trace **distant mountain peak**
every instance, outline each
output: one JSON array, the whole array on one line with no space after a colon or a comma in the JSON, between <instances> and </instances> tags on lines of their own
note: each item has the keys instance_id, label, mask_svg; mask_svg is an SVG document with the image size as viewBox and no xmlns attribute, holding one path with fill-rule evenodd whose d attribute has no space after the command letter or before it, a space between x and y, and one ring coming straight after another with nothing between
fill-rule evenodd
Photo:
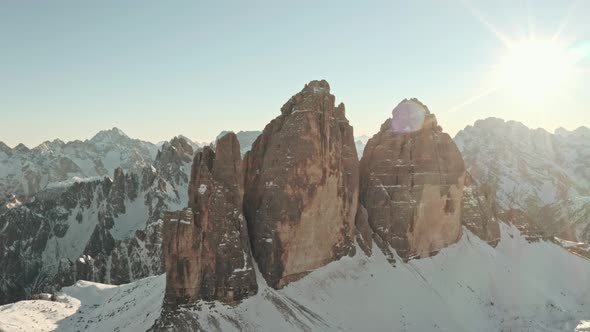
<instances>
[{"instance_id":1,"label":"distant mountain peak","mask_svg":"<svg viewBox=\"0 0 590 332\"><path fill-rule=\"evenodd\" d=\"M5 154L10 155L12 153L12 149L3 142L0 141L0 152L4 152Z\"/></svg>"},{"instance_id":2,"label":"distant mountain peak","mask_svg":"<svg viewBox=\"0 0 590 332\"><path fill-rule=\"evenodd\" d=\"M363 134L364 135L357 136L355 137L355 141L359 141L365 144L366 144L371 137L371 136Z\"/></svg>"},{"instance_id":3,"label":"distant mountain peak","mask_svg":"<svg viewBox=\"0 0 590 332\"><path fill-rule=\"evenodd\" d=\"M109 131L112 133L122 136L127 136L122 130L116 127L114 127Z\"/></svg>"},{"instance_id":4,"label":"distant mountain peak","mask_svg":"<svg viewBox=\"0 0 590 332\"><path fill-rule=\"evenodd\" d=\"M35 149L40 150L38 149L45 150L55 150L56 148L60 148L64 146L65 144L62 140L58 139L53 139L55 140L51 141L48 140L42 143L33 149Z\"/></svg>"},{"instance_id":5,"label":"distant mountain peak","mask_svg":"<svg viewBox=\"0 0 590 332\"><path fill-rule=\"evenodd\" d=\"M556 129L555 131L555 135L563 137L586 137L590 138L590 128L589 128L585 126L582 126L572 131L570 131L562 127Z\"/></svg>"},{"instance_id":6,"label":"distant mountain peak","mask_svg":"<svg viewBox=\"0 0 590 332\"><path fill-rule=\"evenodd\" d=\"M13 151L22 152L29 152L30 150L25 144L21 143L19 143L13 150Z\"/></svg>"},{"instance_id":7,"label":"distant mountain peak","mask_svg":"<svg viewBox=\"0 0 590 332\"><path fill-rule=\"evenodd\" d=\"M178 135L177 137L180 139L184 139L187 143L191 144L195 143L195 142L191 140L191 139L184 135Z\"/></svg>"},{"instance_id":8,"label":"distant mountain peak","mask_svg":"<svg viewBox=\"0 0 590 332\"><path fill-rule=\"evenodd\" d=\"M94 137L89 140L94 142L98 141L113 140L124 138L129 138L129 136L125 134L122 130L116 127L111 128L113 129L99 131Z\"/></svg>"},{"instance_id":9,"label":"distant mountain peak","mask_svg":"<svg viewBox=\"0 0 590 332\"><path fill-rule=\"evenodd\" d=\"M220 139L229 133L235 133L237 137L240 144L240 150L243 155L250 150L252 145L261 133L261 131L252 130L250 131L237 131L239 132L231 131L223 131L216 136L215 143Z\"/></svg>"}]
</instances>

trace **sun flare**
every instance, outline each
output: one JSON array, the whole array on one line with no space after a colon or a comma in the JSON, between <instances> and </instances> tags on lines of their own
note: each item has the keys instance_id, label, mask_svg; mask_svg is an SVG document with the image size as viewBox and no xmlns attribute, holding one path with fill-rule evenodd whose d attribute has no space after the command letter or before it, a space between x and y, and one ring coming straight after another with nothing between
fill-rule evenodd
<instances>
[{"instance_id":1,"label":"sun flare","mask_svg":"<svg viewBox=\"0 0 590 332\"><path fill-rule=\"evenodd\" d=\"M541 101L548 97L563 95L573 78L574 64L566 46L552 40L544 40L528 39L509 43L506 50L499 63L497 73L496 86L512 94L517 98L528 100Z\"/></svg>"}]
</instances>

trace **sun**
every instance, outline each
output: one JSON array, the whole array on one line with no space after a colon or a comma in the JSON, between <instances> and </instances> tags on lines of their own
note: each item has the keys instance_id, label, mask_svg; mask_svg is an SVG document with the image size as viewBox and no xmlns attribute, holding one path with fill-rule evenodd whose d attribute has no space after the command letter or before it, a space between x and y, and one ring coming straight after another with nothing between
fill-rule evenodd
<instances>
[{"instance_id":1,"label":"sun","mask_svg":"<svg viewBox=\"0 0 590 332\"><path fill-rule=\"evenodd\" d=\"M546 30L541 34L535 29L534 18L529 11L522 21L524 25L514 35L506 34L491 23L474 7L466 0L462 0L464 6L482 26L490 32L500 43L502 47L496 58L497 60L482 74L484 78L473 94L449 108L448 112L454 112L460 110L485 98L500 94L528 110L538 109L547 105L566 102L570 105L578 105L575 94L580 91L579 79L586 77L590 70L581 63L590 53L590 41L584 41L571 30L564 29L569 25L571 16L575 9L577 3L572 3L566 15L561 19L556 31L550 33ZM569 32L567 36L563 35L564 30Z\"/></svg>"},{"instance_id":2,"label":"sun","mask_svg":"<svg viewBox=\"0 0 590 332\"><path fill-rule=\"evenodd\" d=\"M500 58L496 73L496 87L526 101L541 101L547 98L564 94L573 77L574 65L566 45L551 39L543 40L531 39L507 42L505 53Z\"/></svg>"}]
</instances>

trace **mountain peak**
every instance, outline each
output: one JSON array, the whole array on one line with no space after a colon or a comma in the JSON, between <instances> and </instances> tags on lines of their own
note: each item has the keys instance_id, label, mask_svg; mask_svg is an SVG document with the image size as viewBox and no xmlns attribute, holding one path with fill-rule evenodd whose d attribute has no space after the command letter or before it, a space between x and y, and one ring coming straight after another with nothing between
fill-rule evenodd
<instances>
[{"instance_id":1,"label":"mountain peak","mask_svg":"<svg viewBox=\"0 0 590 332\"><path fill-rule=\"evenodd\" d=\"M316 94L322 93L325 92L329 93L330 91L330 87L329 83L325 80L313 80L306 84L303 90L304 91L308 90Z\"/></svg>"},{"instance_id":2,"label":"mountain peak","mask_svg":"<svg viewBox=\"0 0 590 332\"><path fill-rule=\"evenodd\" d=\"M362 143L366 144L371 137L367 135L364 134L356 137L355 136L355 141L362 142Z\"/></svg>"},{"instance_id":3,"label":"mountain peak","mask_svg":"<svg viewBox=\"0 0 590 332\"><path fill-rule=\"evenodd\" d=\"M116 127L113 127L110 131L111 133L116 134L122 136L127 136L122 130Z\"/></svg>"},{"instance_id":4,"label":"mountain peak","mask_svg":"<svg viewBox=\"0 0 590 332\"><path fill-rule=\"evenodd\" d=\"M19 143L13 150L13 151L22 152L29 152L30 150L27 146L22 143Z\"/></svg>"},{"instance_id":5,"label":"mountain peak","mask_svg":"<svg viewBox=\"0 0 590 332\"><path fill-rule=\"evenodd\" d=\"M555 131L555 135L563 137L579 137L577 138L583 137L590 138L590 128L583 126L582 126L572 131L570 131L562 127L556 129Z\"/></svg>"},{"instance_id":6,"label":"mountain peak","mask_svg":"<svg viewBox=\"0 0 590 332\"><path fill-rule=\"evenodd\" d=\"M34 150L40 150L38 149L45 150L54 150L62 147L66 144L61 140L59 139L55 139L52 141L47 140L36 147L35 146Z\"/></svg>"},{"instance_id":7,"label":"mountain peak","mask_svg":"<svg viewBox=\"0 0 590 332\"><path fill-rule=\"evenodd\" d=\"M186 136L184 135L178 135L177 137L178 139L182 139L184 140L191 145L197 144Z\"/></svg>"},{"instance_id":8,"label":"mountain peak","mask_svg":"<svg viewBox=\"0 0 590 332\"><path fill-rule=\"evenodd\" d=\"M113 129L99 131L91 140L92 141L110 141L119 139L124 138L129 138L122 130L116 127L111 128Z\"/></svg>"},{"instance_id":9,"label":"mountain peak","mask_svg":"<svg viewBox=\"0 0 590 332\"><path fill-rule=\"evenodd\" d=\"M318 103L325 102L329 104L334 104L335 99L333 95L330 94L330 87L328 82L324 80L313 80L306 84L302 90L293 96L285 103L281 109L281 114L288 115L304 112L308 112L315 108ZM335 108L334 106L332 111L333 113Z\"/></svg>"},{"instance_id":10,"label":"mountain peak","mask_svg":"<svg viewBox=\"0 0 590 332\"><path fill-rule=\"evenodd\" d=\"M392 115L381 128L382 131L387 130L391 130L395 133L409 133L419 131L432 123L436 124L436 119L426 106L416 98L404 99L392 110Z\"/></svg>"},{"instance_id":11,"label":"mountain peak","mask_svg":"<svg viewBox=\"0 0 590 332\"><path fill-rule=\"evenodd\" d=\"M10 155L12 153L12 149L3 142L0 141L0 152L4 152L5 154Z\"/></svg>"},{"instance_id":12,"label":"mountain peak","mask_svg":"<svg viewBox=\"0 0 590 332\"><path fill-rule=\"evenodd\" d=\"M488 117L488 118L480 120L476 120L473 126L475 127L482 128L486 128L490 129L498 126L502 126L505 124L505 120L504 120L500 118L492 117Z\"/></svg>"}]
</instances>

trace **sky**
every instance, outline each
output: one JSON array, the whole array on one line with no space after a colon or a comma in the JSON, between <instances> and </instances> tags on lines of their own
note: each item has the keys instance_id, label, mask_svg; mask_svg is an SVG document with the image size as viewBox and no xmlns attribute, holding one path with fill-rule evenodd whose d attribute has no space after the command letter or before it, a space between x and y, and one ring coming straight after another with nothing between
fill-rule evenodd
<instances>
[{"instance_id":1,"label":"sky","mask_svg":"<svg viewBox=\"0 0 590 332\"><path fill-rule=\"evenodd\" d=\"M21 143L31 146L57 138L65 141L90 138L98 131L116 126L132 137L157 142L182 134L196 141L210 141L222 130L262 130L269 121L280 114L280 107L312 79L327 79L338 102L345 102L348 118L355 129L355 135L373 135L396 105L405 98L416 97L428 106L444 129L452 135L478 119L493 117L519 121L532 128L541 127L551 131L558 127L573 129L583 125L590 126L590 54L590 1L515 1L418 0L414 1L131 1L57 1L0 0L0 140L11 146ZM556 38L567 52L576 52L576 77L558 82L560 94L548 93L548 89L533 92L534 98L524 98L508 87L505 79L498 85L495 73L507 51L505 39L524 40L531 38ZM550 66L542 62L531 71L543 71Z\"/></svg>"}]
</instances>

